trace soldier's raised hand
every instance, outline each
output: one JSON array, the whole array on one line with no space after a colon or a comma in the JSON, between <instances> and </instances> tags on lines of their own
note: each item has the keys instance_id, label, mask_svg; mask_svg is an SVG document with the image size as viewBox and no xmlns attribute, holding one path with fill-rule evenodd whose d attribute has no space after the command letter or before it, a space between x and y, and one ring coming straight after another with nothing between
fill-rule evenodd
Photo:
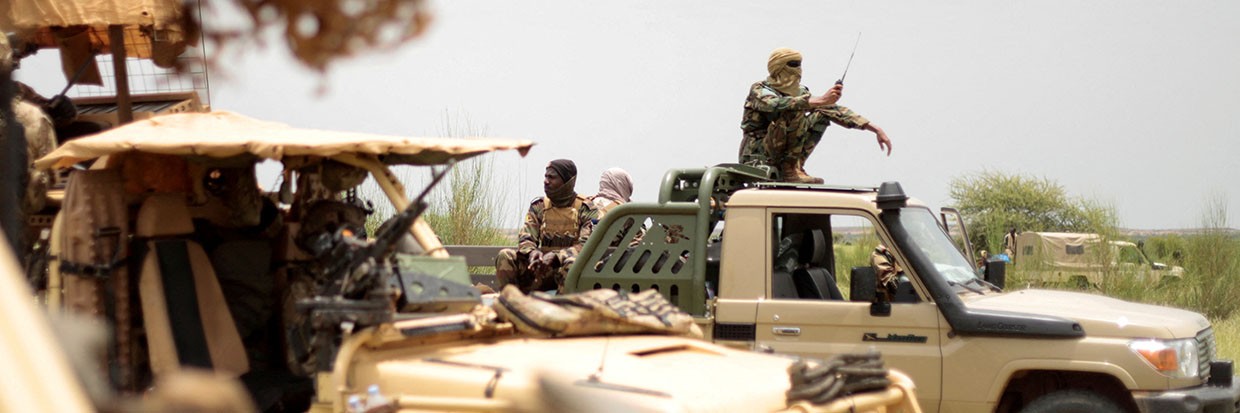
<instances>
[{"instance_id":1,"label":"soldier's raised hand","mask_svg":"<svg viewBox=\"0 0 1240 413\"><path fill-rule=\"evenodd\" d=\"M822 106L835 105L842 96L842 92L843 84L836 84L824 94L820 96L810 98L810 104L815 107Z\"/></svg>"}]
</instances>

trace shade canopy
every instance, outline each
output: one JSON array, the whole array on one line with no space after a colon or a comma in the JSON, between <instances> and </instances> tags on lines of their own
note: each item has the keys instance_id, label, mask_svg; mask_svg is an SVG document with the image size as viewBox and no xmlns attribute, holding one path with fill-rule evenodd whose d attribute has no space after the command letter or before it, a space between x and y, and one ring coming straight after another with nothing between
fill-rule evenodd
<instances>
[{"instance_id":1,"label":"shade canopy","mask_svg":"<svg viewBox=\"0 0 1240 413\"><path fill-rule=\"evenodd\" d=\"M122 28L126 57L149 59L160 67L173 67L178 56L184 52L187 45L196 42L194 31L185 27L184 9L180 0L7 0L10 4L7 9L0 7L0 27L18 33L23 40L38 47L59 49L66 79L72 78L74 74L88 59L93 60L94 55L110 53L109 27ZM98 70L91 65L76 83L103 85Z\"/></svg>"},{"instance_id":2,"label":"shade canopy","mask_svg":"<svg viewBox=\"0 0 1240 413\"><path fill-rule=\"evenodd\" d=\"M132 123L93 135L69 141L48 155L36 161L36 167L43 169L63 169L80 162L108 155L131 152L225 158L248 154L265 159L279 160L293 156L313 156L328 157L345 154L372 155L387 164L435 165L500 150L517 150L523 157L533 145L532 141L483 138L463 138L403 137L363 133L294 128L282 123L263 121L224 111L206 113L185 113L160 116Z\"/></svg>"}]
</instances>

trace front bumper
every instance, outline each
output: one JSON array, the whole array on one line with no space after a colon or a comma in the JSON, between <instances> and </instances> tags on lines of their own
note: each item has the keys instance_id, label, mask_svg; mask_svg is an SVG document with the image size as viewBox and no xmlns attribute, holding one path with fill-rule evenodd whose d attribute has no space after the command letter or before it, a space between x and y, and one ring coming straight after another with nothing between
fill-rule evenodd
<instances>
[{"instance_id":1,"label":"front bumper","mask_svg":"<svg viewBox=\"0 0 1240 413\"><path fill-rule=\"evenodd\" d=\"M1203 385L1198 387L1156 392L1133 392L1135 403L1141 412L1174 413L1235 413L1240 412L1240 378L1233 378L1229 386L1223 386Z\"/></svg>"}]
</instances>

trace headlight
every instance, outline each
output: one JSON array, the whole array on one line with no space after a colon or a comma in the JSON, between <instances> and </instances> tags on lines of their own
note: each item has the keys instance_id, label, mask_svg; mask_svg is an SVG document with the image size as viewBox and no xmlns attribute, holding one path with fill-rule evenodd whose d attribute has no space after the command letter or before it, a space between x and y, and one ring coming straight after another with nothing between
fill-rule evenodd
<instances>
[{"instance_id":1,"label":"headlight","mask_svg":"<svg viewBox=\"0 0 1240 413\"><path fill-rule=\"evenodd\" d=\"M1133 352L1140 356L1156 370L1168 376L1186 378L1199 376L1198 362L1198 350L1196 340L1191 338L1172 340L1141 339L1130 342L1129 347Z\"/></svg>"}]
</instances>

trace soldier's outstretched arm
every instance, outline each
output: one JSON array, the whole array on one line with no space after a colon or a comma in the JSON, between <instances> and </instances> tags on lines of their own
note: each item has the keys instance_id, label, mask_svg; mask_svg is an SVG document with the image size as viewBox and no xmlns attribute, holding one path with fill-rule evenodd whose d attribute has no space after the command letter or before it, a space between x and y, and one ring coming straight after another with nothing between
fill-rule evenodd
<instances>
[{"instance_id":1,"label":"soldier's outstretched arm","mask_svg":"<svg viewBox=\"0 0 1240 413\"><path fill-rule=\"evenodd\" d=\"M887 156L890 156L892 149L892 144L885 131L871 122L867 122L862 128L875 133L877 141L881 152L885 147Z\"/></svg>"}]
</instances>

